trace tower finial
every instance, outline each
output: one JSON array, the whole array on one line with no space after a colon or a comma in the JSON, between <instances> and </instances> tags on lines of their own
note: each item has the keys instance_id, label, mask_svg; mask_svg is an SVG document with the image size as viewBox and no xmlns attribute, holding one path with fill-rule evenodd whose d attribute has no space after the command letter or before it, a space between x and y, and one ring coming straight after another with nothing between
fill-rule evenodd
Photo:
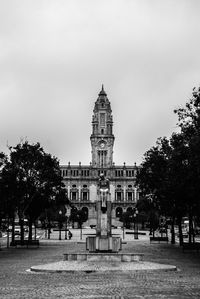
<instances>
[{"instance_id":1,"label":"tower finial","mask_svg":"<svg viewBox=\"0 0 200 299\"><path fill-rule=\"evenodd\" d=\"M103 95L106 96L107 95L104 89L104 85L102 83L102 88L99 94L99 95Z\"/></svg>"}]
</instances>

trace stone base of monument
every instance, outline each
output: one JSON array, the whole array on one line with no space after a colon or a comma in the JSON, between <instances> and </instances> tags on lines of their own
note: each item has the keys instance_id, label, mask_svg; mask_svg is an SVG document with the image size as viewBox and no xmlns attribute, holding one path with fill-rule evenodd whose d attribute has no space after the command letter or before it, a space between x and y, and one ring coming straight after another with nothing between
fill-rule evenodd
<instances>
[{"instance_id":1,"label":"stone base of monument","mask_svg":"<svg viewBox=\"0 0 200 299\"><path fill-rule=\"evenodd\" d=\"M78 273L82 272L89 273L93 272L112 271L141 271L175 271L177 270L176 266L149 262L142 261L130 262L123 262L107 261L101 262L103 261L71 260L63 260L65 261L60 261L48 264L33 266L26 271L42 272L55 273L60 273L64 272L73 273L77 272Z\"/></svg>"},{"instance_id":2,"label":"stone base of monument","mask_svg":"<svg viewBox=\"0 0 200 299\"><path fill-rule=\"evenodd\" d=\"M96 252L98 253L68 253L64 254L64 261L79 261L98 262L138 262L143 260L143 254L137 253L100 253Z\"/></svg>"},{"instance_id":3,"label":"stone base of monument","mask_svg":"<svg viewBox=\"0 0 200 299\"><path fill-rule=\"evenodd\" d=\"M90 236L86 238L86 250L88 250L90 252L117 252L122 249L122 242L120 237L115 237L109 236L111 237L94 236Z\"/></svg>"}]
</instances>

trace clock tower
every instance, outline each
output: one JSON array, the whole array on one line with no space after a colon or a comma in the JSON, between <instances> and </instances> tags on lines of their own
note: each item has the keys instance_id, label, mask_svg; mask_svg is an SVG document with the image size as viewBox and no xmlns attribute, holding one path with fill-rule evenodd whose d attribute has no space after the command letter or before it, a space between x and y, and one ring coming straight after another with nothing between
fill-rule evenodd
<instances>
[{"instance_id":1,"label":"clock tower","mask_svg":"<svg viewBox=\"0 0 200 299\"><path fill-rule=\"evenodd\" d=\"M102 84L102 89L99 94L94 106L92 121L92 133L90 138L91 142L92 152L92 166L98 168L104 168L111 167L113 163L113 147L115 138L112 132L113 125L112 112L109 100L108 101L107 95Z\"/></svg>"}]
</instances>

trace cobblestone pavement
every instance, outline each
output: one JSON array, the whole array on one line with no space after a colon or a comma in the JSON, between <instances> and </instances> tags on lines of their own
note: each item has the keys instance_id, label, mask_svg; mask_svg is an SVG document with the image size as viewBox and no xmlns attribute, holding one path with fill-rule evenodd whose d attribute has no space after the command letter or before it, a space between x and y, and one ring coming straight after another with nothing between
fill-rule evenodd
<instances>
[{"instance_id":1,"label":"cobblestone pavement","mask_svg":"<svg viewBox=\"0 0 200 299\"><path fill-rule=\"evenodd\" d=\"M41 245L39 249L12 248L8 249L4 248L0 251L0 298L8 299L13 298L19 299L24 298L65 298L69 299L76 298L116 299L129 298L168 298L172 299L200 298L200 253L192 252L183 253L181 249L177 245L173 246L170 244L149 244L149 239L143 237L138 240L129 241L131 238L123 246L123 252L134 252L143 253L145 261L167 264L176 265L179 271L166 272L164 271L141 271L101 272L87 273L83 272L67 273L49 273L33 272L27 271L31 266L61 261L63 258L63 253L70 252L85 252L85 243L77 244L73 239L69 241L58 241L54 240L49 242L41 240Z\"/></svg>"}]
</instances>

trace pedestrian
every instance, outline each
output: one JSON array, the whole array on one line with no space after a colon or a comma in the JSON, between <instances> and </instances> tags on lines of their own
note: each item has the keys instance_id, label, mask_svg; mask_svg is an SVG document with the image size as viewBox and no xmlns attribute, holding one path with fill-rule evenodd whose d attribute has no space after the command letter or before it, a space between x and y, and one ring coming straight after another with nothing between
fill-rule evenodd
<instances>
[{"instance_id":1,"label":"pedestrian","mask_svg":"<svg viewBox=\"0 0 200 299\"><path fill-rule=\"evenodd\" d=\"M69 241L72 237L72 234L70 230L68 233L69 239Z\"/></svg>"}]
</instances>

